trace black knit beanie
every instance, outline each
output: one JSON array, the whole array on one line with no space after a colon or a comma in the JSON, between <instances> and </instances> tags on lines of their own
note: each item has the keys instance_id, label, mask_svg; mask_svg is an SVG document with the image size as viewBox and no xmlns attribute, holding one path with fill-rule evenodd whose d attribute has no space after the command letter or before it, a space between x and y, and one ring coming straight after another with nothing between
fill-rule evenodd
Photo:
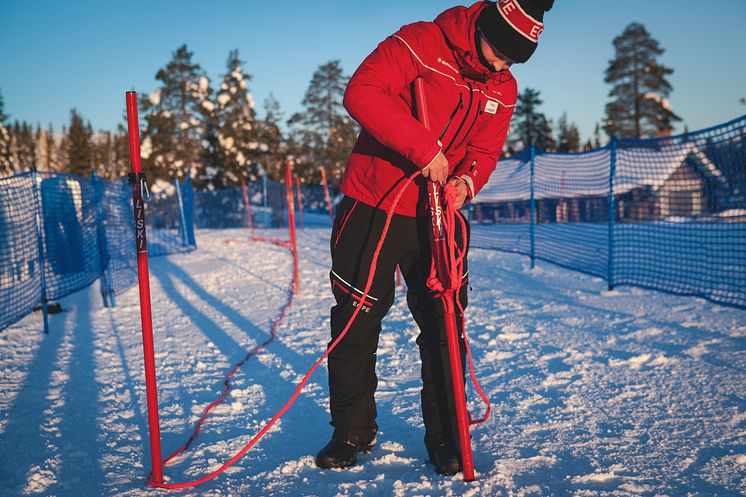
<instances>
[{"instance_id":1,"label":"black knit beanie","mask_svg":"<svg viewBox=\"0 0 746 497\"><path fill-rule=\"evenodd\" d=\"M552 8L554 0L498 0L497 3L487 2L488 4L480 14L477 21L477 26L495 48L514 62L521 63L527 61L536 49L539 36L544 29L543 20L544 13Z\"/></svg>"}]
</instances>

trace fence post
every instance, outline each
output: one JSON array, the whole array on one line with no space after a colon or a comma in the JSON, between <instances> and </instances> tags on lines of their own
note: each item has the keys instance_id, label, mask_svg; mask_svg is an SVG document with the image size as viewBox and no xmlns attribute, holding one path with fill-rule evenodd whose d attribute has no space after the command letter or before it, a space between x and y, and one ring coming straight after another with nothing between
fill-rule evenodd
<instances>
[{"instance_id":1,"label":"fence post","mask_svg":"<svg viewBox=\"0 0 746 497\"><path fill-rule=\"evenodd\" d=\"M264 223L264 227L267 228L271 227L270 224L271 216L268 210L267 182L267 172L262 176L263 189L263 193L262 200L263 198Z\"/></svg>"},{"instance_id":2,"label":"fence post","mask_svg":"<svg viewBox=\"0 0 746 497\"><path fill-rule=\"evenodd\" d=\"M182 195L181 186L178 177L174 177L174 182L176 189L177 196L180 216L180 225L181 229L182 241L184 247L188 247L189 243L186 224L184 205L184 201Z\"/></svg>"},{"instance_id":3,"label":"fence post","mask_svg":"<svg viewBox=\"0 0 746 497\"><path fill-rule=\"evenodd\" d=\"M334 217L332 208L330 191L326 173L325 167L321 165L322 181L324 188L325 198L327 205L329 213L330 219L333 227L334 221Z\"/></svg>"},{"instance_id":4,"label":"fence post","mask_svg":"<svg viewBox=\"0 0 746 497\"><path fill-rule=\"evenodd\" d=\"M245 181L242 177L241 182L242 193L246 211L249 225L251 238L252 242L255 239L253 219L251 211L250 200L248 193L248 189Z\"/></svg>"},{"instance_id":5,"label":"fence post","mask_svg":"<svg viewBox=\"0 0 746 497\"><path fill-rule=\"evenodd\" d=\"M105 222L105 216L102 205L103 203L104 187L103 182L93 170L90 179L97 197L96 205L98 218L97 231L99 245L100 275L100 290L102 297L104 307L116 307L113 288L113 284L109 268L110 258L106 233Z\"/></svg>"},{"instance_id":6,"label":"fence post","mask_svg":"<svg viewBox=\"0 0 746 497\"><path fill-rule=\"evenodd\" d=\"M47 299L47 292L45 268L45 264L46 256L42 230L43 212L43 208L42 203L38 189L37 180L37 172L32 170L31 175L35 209L35 228L37 240L37 245L39 256L40 279L41 289L41 302L43 318L44 333L48 335L49 329Z\"/></svg>"},{"instance_id":7,"label":"fence post","mask_svg":"<svg viewBox=\"0 0 746 497\"><path fill-rule=\"evenodd\" d=\"M298 261L297 242L295 226L294 204L292 178L292 163L290 160L286 160L286 184L287 206L290 242L293 255L294 281L294 291L296 295L300 295L300 286Z\"/></svg>"},{"instance_id":8,"label":"fence post","mask_svg":"<svg viewBox=\"0 0 746 497\"><path fill-rule=\"evenodd\" d=\"M530 148L530 266L532 270L535 266L535 150L536 152L535 146L531 145Z\"/></svg>"},{"instance_id":9,"label":"fence post","mask_svg":"<svg viewBox=\"0 0 746 497\"><path fill-rule=\"evenodd\" d=\"M608 233L608 272L607 276L608 290L613 290L614 286L614 235L615 213L615 202L613 189L616 166L618 142L616 137L612 137L610 143L610 161L609 184L609 210Z\"/></svg>"},{"instance_id":10,"label":"fence post","mask_svg":"<svg viewBox=\"0 0 746 497\"><path fill-rule=\"evenodd\" d=\"M196 248L194 216L194 201L195 197L190 178L187 174L185 178L184 185L182 189L184 204L184 214L187 236L187 241L190 247Z\"/></svg>"}]
</instances>

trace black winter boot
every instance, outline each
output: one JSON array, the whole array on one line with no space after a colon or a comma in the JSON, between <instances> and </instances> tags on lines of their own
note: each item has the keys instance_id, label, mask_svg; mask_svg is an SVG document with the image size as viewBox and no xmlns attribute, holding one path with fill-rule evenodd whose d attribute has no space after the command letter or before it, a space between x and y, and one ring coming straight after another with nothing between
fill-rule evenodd
<instances>
[{"instance_id":1,"label":"black winter boot","mask_svg":"<svg viewBox=\"0 0 746 497\"><path fill-rule=\"evenodd\" d=\"M375 444L375 430L369 435L362 436L358 434L346 433L340 433L335 430L331 440L316 456L315 462L318 467L327 469L332 468L345 468L354 465L357 461L357 453L370 451Z\"/></svg>"},{"instance_id":2,"label":"black winter boot","mask_svg":"<svg viewBox=\"0 0 746 497\"><path fill-rule=\"evenodd\" d=\"M430 461L435 467L437 473L444 475L453 475L462 470L462 466L459 449L449 444L440 444L433 450L429 452Z\"/></svg>"}]
</instances>

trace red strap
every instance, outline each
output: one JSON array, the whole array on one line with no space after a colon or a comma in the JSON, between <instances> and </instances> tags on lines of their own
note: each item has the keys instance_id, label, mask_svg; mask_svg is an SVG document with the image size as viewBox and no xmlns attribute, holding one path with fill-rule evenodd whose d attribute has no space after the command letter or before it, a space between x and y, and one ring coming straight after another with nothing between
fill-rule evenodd
<instances>
[{"instance_id":1,"label":"red strap","mask_svg":"<svg viewBox=\"0 0 746 497\"><path fill-rule=\"evenodd\" d=\"M344 329L337 338L307 372L287 402L239 452L214 471L198 479L182 483L157 483L152 480L152 475L148 474L148 484L154 487L169 489L191 488L215 478L240 459L252 448L293 404L315 370L346 335L363 306L357 306ZM446 210L444 227L448 235L449 257L450 267L449 276L451 288L459 289L463 275L463 263L466 250L459 250L455 238L455 218L459 220L465 244L466 224L462 217L455 214L455 188L446 187L445 195L446 201ZM246 361L268 345L274 339L277 327L284 318L292 303L293 292L291 290L287 303L273 323L269 338L249 352L231 371L225 378L222 394L206 408L197 424L193 433L187 441L164 461L164 465L184 452L197 437L210 411L225 399L231 387L230 379ZM408 179L398 192L389 210L381 236L374 252L368 279L365 285L361 300L367 300L376 270L379 255L393 216L394 210L407 187L421 173L417 172ZM478 382L474 370L472 355L466 334L464 310L457 296L456 303L462 318L462 330L469 362L470 376L480 396L487 406L485 415L480 420L470 420L470 424L478 424L487 420L492 406ZM260 239L282 246L288 246L284 243L274 240Z\"/></svg>"},{"instance_id":2,"label":"red strap","mask_svg":"<svg viewBox=\"0 0 746 497\"><path fill-rule=\"evenodd\" d=\"M239 452L214 471L198 479L182 483L156 483L148 475L148 482L150 486L167 489L175 489L190 488L213 479L235 463L253 447L291 406L295 401L315 370L346 335L363 306L357 306L346 326L337 338L307 372L287 402ZM361 299L367 300L376 270L378 259L396 207L405 190L421 172L418 171L407 179L396 195L388 212L385 224L380 238L374 252L369 275ZM181 453L186 446L191 443L191 439L177 452ZM285 313L284 309L282 314L276 322L283 318ZM238 367L236 367L229 375L233 374ZM171 455L168 460L172 459L176 455Z\"/></svg>"}]
</instances>

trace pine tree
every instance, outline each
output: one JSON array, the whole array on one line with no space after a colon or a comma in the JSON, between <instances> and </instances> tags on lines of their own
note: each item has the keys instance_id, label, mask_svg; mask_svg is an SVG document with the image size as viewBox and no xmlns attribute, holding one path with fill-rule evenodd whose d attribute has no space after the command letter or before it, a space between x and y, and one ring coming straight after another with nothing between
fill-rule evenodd
<instances>
[{"instance_id":1,"label":"pine tree","mask_svg":"<svg viewBox=\"0 0 746 497\"><path fill-rule=\"evenodd\" d=\"M114 165L113 170L109 179L114 179L122 177L131 169L131 159L130 155L128 133L126 128L123 124L119 124L113 140L113 161Z\"/></svg>"},{"instance_id":2,"label":"pine tree","mask_svg":"<svg viewBox=\"0 0 746 497\"><path fill-rule=\"evenodd\" d=\"M556 149L556 142L552 134L552 124L543 113L539 112L538 108L543 102L540 97L540 91L527 87L518 97L513 119L514 127L510 142L510 148L512 152L516 153L533 146L541 150L550 151Z\"/></svg>"},{"instance_id":3,"label":"pine tree","mask_svg":"<svg viewBox=\"0 0 746 497\"><path fill-rule=\"evenodd\" d=\"M612 99L606 106L606 122L604 129L609 136L615 135L622 138L638 138L654 136L662 130L670 129L674 121L680 121L679 117L674 113L667 99L672 89L667 78L674 70L658 63L657 58L665 52L641 23L630 23L622 34L614 38L615 58L610 61L605 73L605 82L613 85L609 95Z\"/></svg>"},{"instance_id":4,"label":"pine tree","mask_svg":"<svg viewBox=\"0 0 746 497\"><path fill-rule=\"evenodd\" d=\"M15 152L17 159L16 172L28 170L32 170L36 168L36 148L32 129L30 125L25 121L21 123L15 120L12 130L14 137Z\"/></svg>"},{"instance_id":5,"label":"pine tree","mask_svg":"<svg viewBox=\"0 0 746 497\"><path fill-rule=\"evenodd\" d=\"M5 126L3 122L0 121L0 176L13 175L16 169L17 159L14 153L15 147L13 143L13 136L10 129Z\"/></svg>"},{"instance_id":6,"label":"pine tree","mask_svg":"<svg viewBox=\"0 0 746 497\"><path fill-rule=\"evenodd\" d=\"M256 118L254 108L254 100L248 89L248 81L252 78L242 70L244 62L240 60L238 50L231 50L227 62L227 72L224 76L216 98L217 102L216 118L217 122L216 135L220 160L224 166L224 179L219 186L236 185L240 183L241 178L255 181L258 177L257 161L259 154L260 143L258 142Z\"/></svg>"},{"instance_id":7,"label":"pine tree","mask_svg":"<svg viewBox=\"0 0 746 497\"><path fill-rule=\"evenodd\" d=\"M93 135L91 144L92 168L100 178L112 179L117 177L115 172L116 166L114 159L113 145L114 143L114 134L110 131L99 131Z\"/></svg>"},{"instance_id":8,"label":"pine tree","mask_svg":"<svg viewBox=\"0 0 746 497\"><path fill-rule=\"evenodd\" d=\"M86 125L76 109L72 109L70 116L70 124L65 143L66 148L67 162L65 171L82 176L89 176L92 168L92 130L90 124Z\"/></svg>"},{"instance_id":9,"label":"pine tree","mask_svg":"<svg viewBox=\"0 0 746 497\"><path fill-rule=\"evenodd\" d=\"M207 124L214 119L215 106L211 99L212 91L210 87L209 80L199 64L192 62L193 53L189 52L186 45L182 45L172 55L171 61L156 73L156 78L162 85L150 95L142 98L140 102L146 126L143 135L141 151L143 160L154 172L154 177L170 180L175 176L181 177L192 174L193 170L202 165L198 162L203 158L203 142L207 129Z\"/></svg>"},{"instance_id":10,"label":"pine tree","mask_svg":"<svg viewBox=\"0 0 746 497\"><path fill-rule=\"evenodd\" d=\"M572 152L579 151L581 147L580 144L581 140L579 131L576 125L573 123L568 122L566 111L565 113L563 113L558 122L557 143L557 152Z\"/></svg>"},{"instance_id":11,"label":"pine tree","mask_svg":"<svg viewBox=\"0 0 746 497\"><path fill-rule=\"evenodd\" d=\"M9 127L6 122L9 116L4 111L4 103L2 93L0 93L0 176L10 175L16 172L17 162L17 158L15 152L14 138Z\"/></svg>"},{"instance_id":12,"label":"pine tree","mask_svg":"<svg viewBox=\"0 0 746 497\"><path fill-rule=\"evenodd\" d=\"M292 143L298 159L297 170L302 179L309 181L318 181L320 176L319 167L323 165L330 170L332 178L340 178L359 131L356 124L349 116L343 106L342 102L347 82L349 78L343 75L339 59L320 66L313 76L302 103L305 109L302 113L295 113L288 122L293 128Z\"/></svg>"},{"instance_id":13,"label":"pine tree","mask_svg":"<svg viewBox=\"0 0 746 497\"><path fill-rule=\"evenodd\" d=\"M600 126L597 122L594 129L594 140L593 144L594 148L599 148L603 145L601 145L600 129Z\"/></svg>"},{"instance_id":14,"label":"pine tree","mask_svg":"<svg viewBox=\"0 0 746 497\"><path fill-rule=\"evenodd\" d=\"M69 163L68 157L68 153L69 147L68 148L69 139L67 129L67 127L63 125L59 140L56 147L55 146L56 151L57 163L55 169L56 171L63 172L67 170Z\"/></svg>"},{"instance_id":15,"label":"pine tree","mask_svg":"<svg viewBox=\"0 0 746 497\"><path fill-rule=\"evenodd\" d=\"M34 133L34 142L36 154L37 167L41 170L45 171L49 171L47 144L44 134L47 132L41 128L40 124L38 124Z\"/></svg>"},{"instance_id":16,"label":"pine tree","mask_svg":"<svg viewBox=\"0 0 746 497\"><path fill-rule=\"evenodd\" d=\"M4 111L4 99L2 95L2 92L0 92L0 124L4 125L6 121L7 121L9 117Z\"/></svg>"},{"instance_id":17,"label":"pine tree","mask_svg":"<svg viewBox=\"0 0 746 497\"><path fill-rule=\"evenodd\" d=\"M281 111L280 104L274 97L271 92L264 102L265 118L258 123L258 134L259 142L264 146L260 148L260 161L263 165L264 169L271 178L277 181L283 180L283 164L287 149L282 131L280 126L285 114Z\"/></svg>"}]
</instances>

